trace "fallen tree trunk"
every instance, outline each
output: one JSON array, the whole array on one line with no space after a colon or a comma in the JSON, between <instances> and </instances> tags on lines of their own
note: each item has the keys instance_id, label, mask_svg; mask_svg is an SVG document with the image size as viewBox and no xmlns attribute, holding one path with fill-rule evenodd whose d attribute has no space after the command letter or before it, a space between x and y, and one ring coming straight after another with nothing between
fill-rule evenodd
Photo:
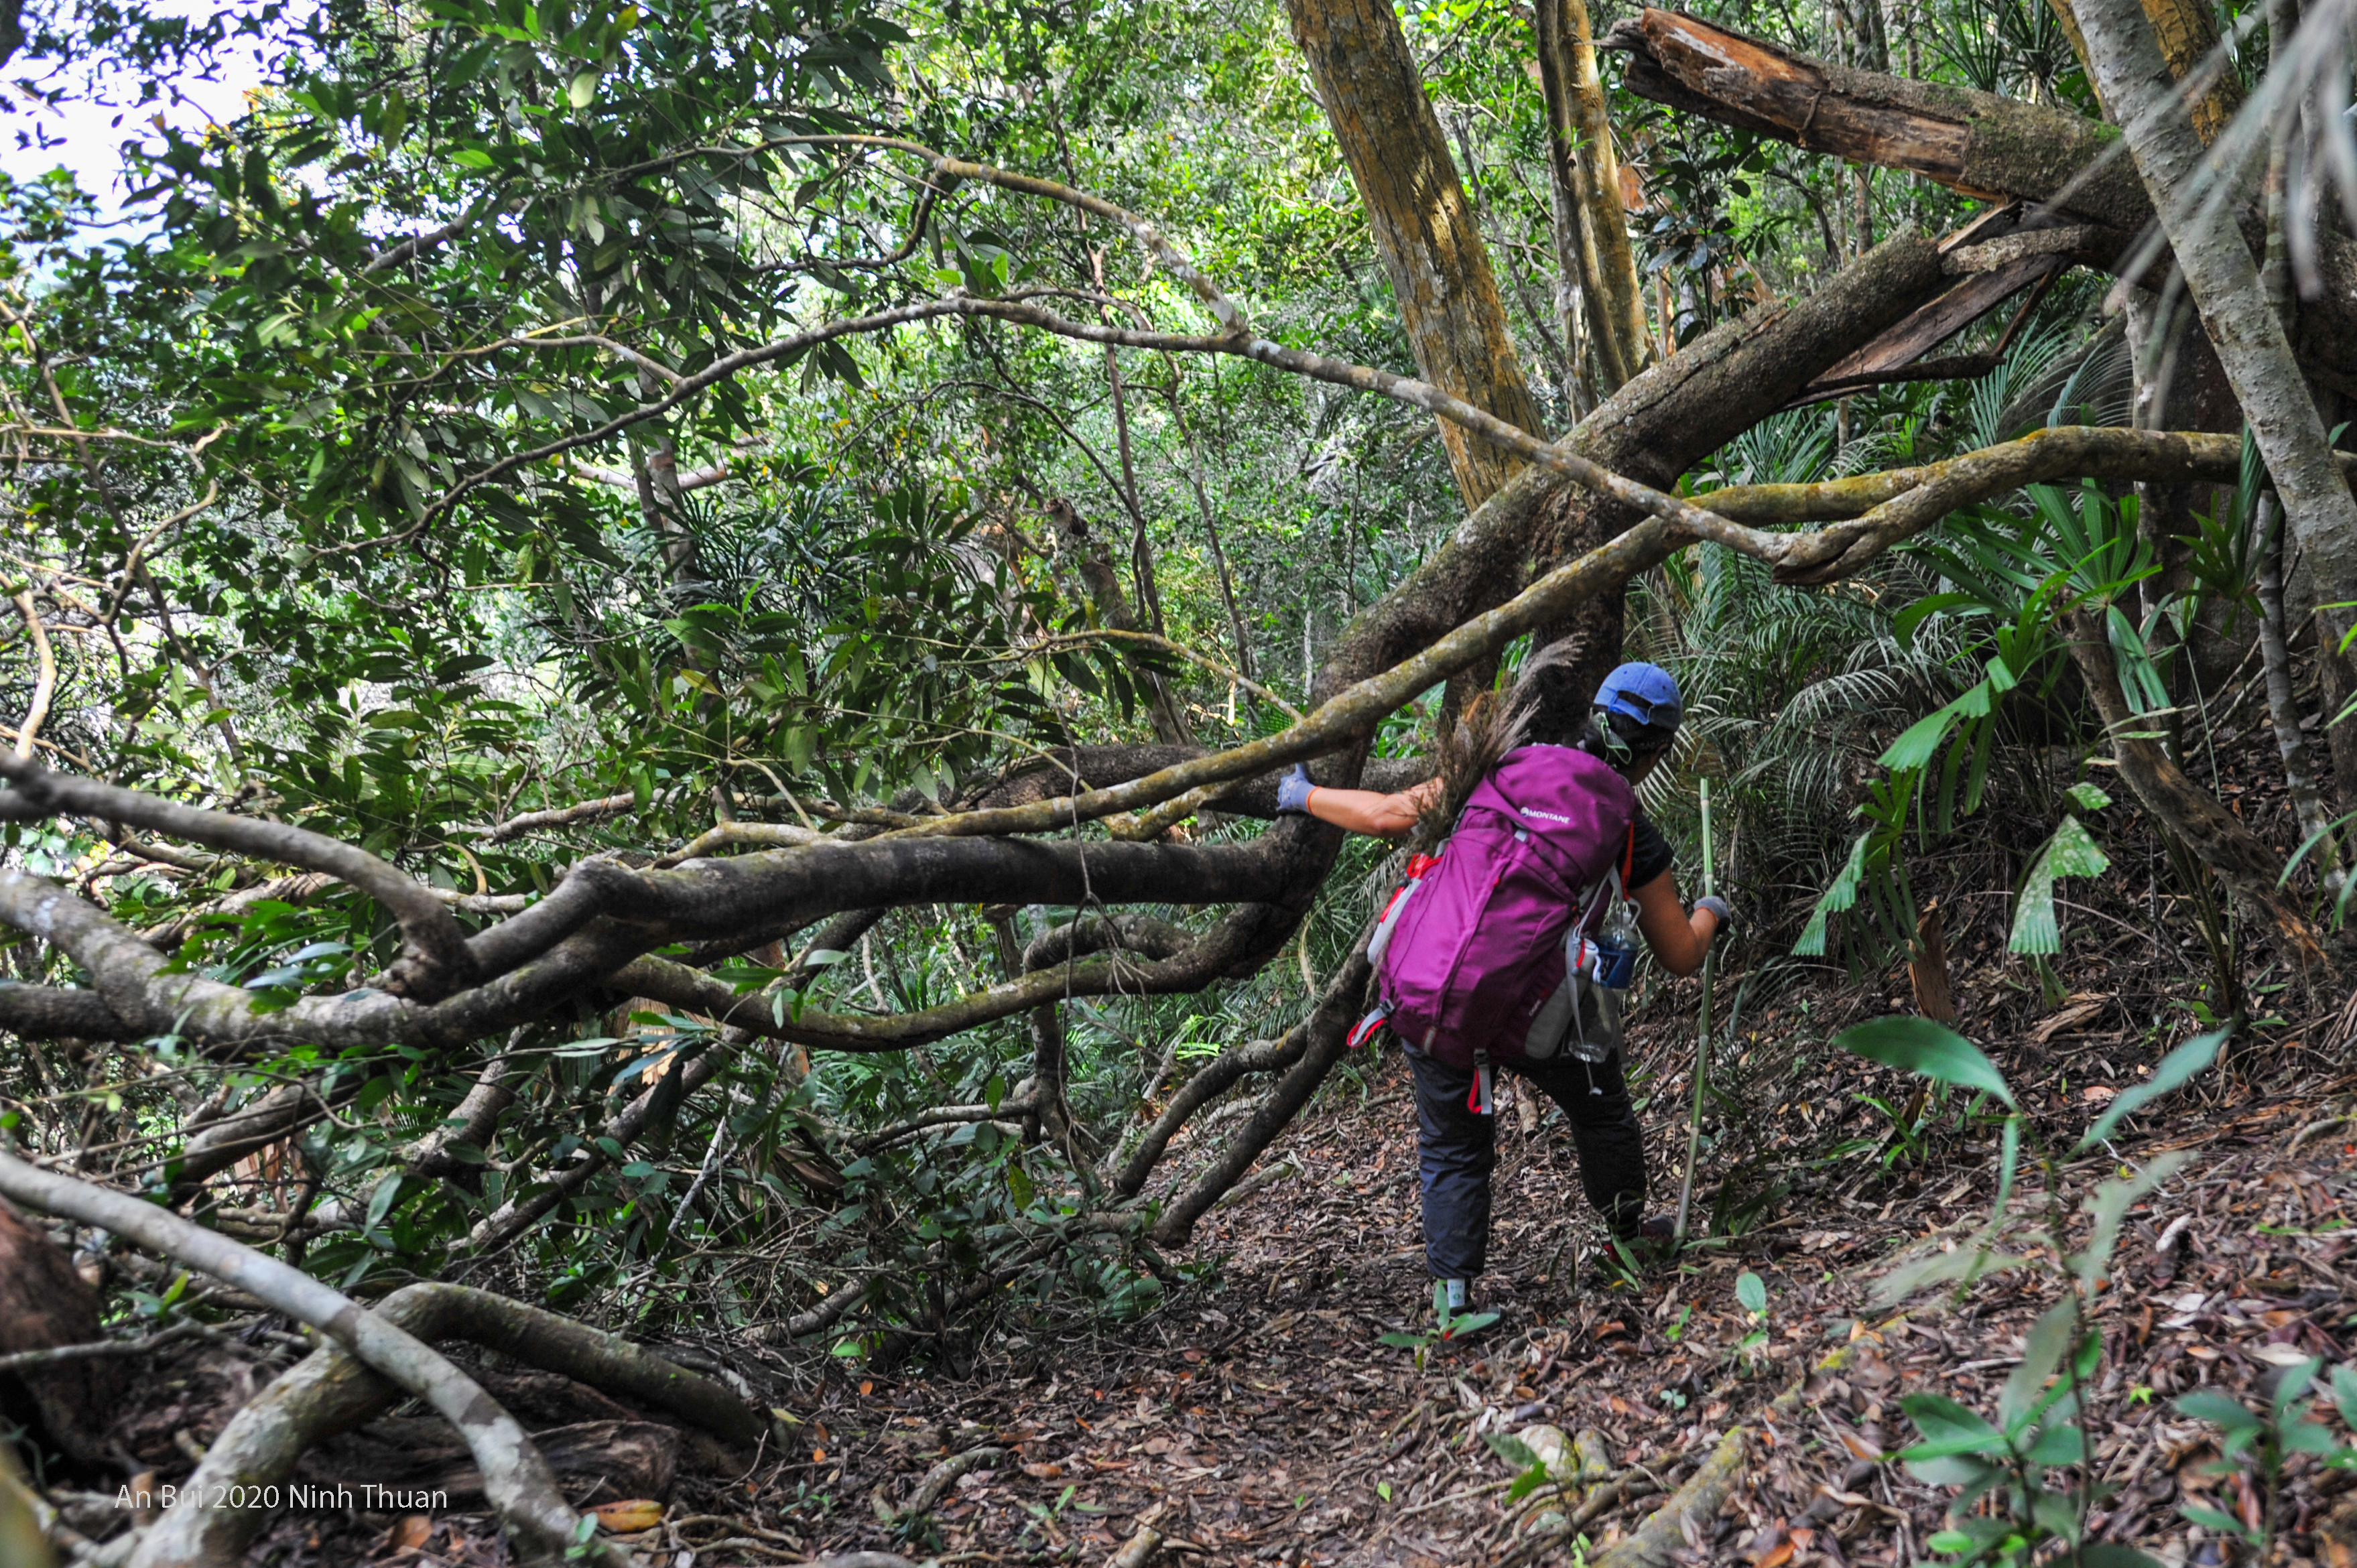
<instances>
[{"instance_id":1,"label":"fallen tree trunk","mask_svg":"<svg viewBox=\"0 0 2357 1568\"><path fill-rule=\"evenodd\" d=\"M1995 202L2050 199L2068 186L2068 209L2131 238L2151 218L2150 205L2134 170L2124 159L2104 157L2118 146L2117 130L2078 114L1947 84L1926 83L1823 61L1684 13L1649 7L1615 24L1600 46L1630 56L1623 84L1641 97L1858 163L1914 172L1965 195Z\"/></svg>"},{"instance_id":2,"label":"fallen tree trunk","mask_svg":"<svg viewBox=\"0 0 2357 1568\"><path fill-rule=\"evenodd\" d=\"M2152 202L2115 127L2061 109L1832 64L1680 12L1649 8L1615 25L1600 46L1630 56L1624 84L1641 97L1861 164L1911 172L1982 200L2035 203L2049 226L2096 224L2108 233L2084 236L2072 259L2114 269L2128 262L2135 239L2155 218ZM2329 229L2319 235L2324 289L2301 302L2294 340L2303 369L2343 385L2357 357L2357 242ZM2264 247L2263 219L2255 211L2237 218L2255 251ZM2170 81L2155 50L2156 81Z\"/></svg>"}]
</instances>

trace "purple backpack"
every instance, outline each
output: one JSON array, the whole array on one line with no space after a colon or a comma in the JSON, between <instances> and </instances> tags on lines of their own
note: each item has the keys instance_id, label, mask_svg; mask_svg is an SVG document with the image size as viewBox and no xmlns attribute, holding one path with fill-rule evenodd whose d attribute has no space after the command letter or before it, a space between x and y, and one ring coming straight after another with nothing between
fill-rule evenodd
<instances>
[{"instance_id":1,"label":"purple backpack","mask_svg":"<svg viewBox=\"0 0 2357 1568\"><path fill-rule=\"evenodd\" d=\"M1593 1006L1585 1007L1570 950L1625 878L1633 846L1634 794L1627 781L1606 762L1581 749L1539 744L1510 752L1472 791L1441 857L1410 868L1411 880L1394 898L1370 946L1387 1023L1403 1040L1448 1065L1485 1069L1489 1061L1549 1058ZM1475 1095L1486 1101L1484 1069Z\"/></svg>"}]
</instances>

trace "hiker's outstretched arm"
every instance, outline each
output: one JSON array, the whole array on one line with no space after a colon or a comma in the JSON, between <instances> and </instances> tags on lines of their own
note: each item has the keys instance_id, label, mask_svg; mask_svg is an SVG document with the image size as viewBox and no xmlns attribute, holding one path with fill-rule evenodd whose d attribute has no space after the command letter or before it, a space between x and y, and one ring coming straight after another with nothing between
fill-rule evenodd
<instances>
[{"instance_id":1,"label":"hiker's outstretched arm","mask_svg":"<svg viewBox=\"0 0 2357 1568\"><path fill-rule=\"evenodd\" d=\"M1402 837L1413 829L1422 813L1438 798L1442 782L1436 778L1395 793L1319 787L1311 789L1307 803L1308 815L1352 832L1387 838Z\"/></svg>"},{"instance_id":2,"label":"hiker's outstretched arm","mask_svg":"<svg viewBox=\"0 0 2357 1568\"><path fill-rule=\"evenodd\" d=\"M1699 971L1720 920L1716 911L1699 908L1689 915L1681 902L1672 873L1666 871L1633 893L1639 906L1638 925L1655 958L1673 974L1684 977Z\"/></svg>"}]
</instances>

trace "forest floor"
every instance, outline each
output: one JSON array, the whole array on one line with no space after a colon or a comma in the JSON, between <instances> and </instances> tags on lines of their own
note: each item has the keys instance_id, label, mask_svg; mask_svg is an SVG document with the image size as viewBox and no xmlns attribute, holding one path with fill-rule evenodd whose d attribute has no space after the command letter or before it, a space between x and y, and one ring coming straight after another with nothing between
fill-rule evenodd
<instances>
[{"instance_id":1,"label":"forest floor","mask_svg":"<svg viewBox=\"0 0 2357 1568\"><path fill-rule=\"evenodd\" d=\"M1631 1284L1601 1268L1561 1128L1502 1116L1493 1267L1481 1294L1505 1318L1486 1338L1416 1359L1376 1340L1429 1314L1415 1205L1414 1127L1396 1057L1376 1072L1364 1102L1336 1106L1288 1143L1302 1175L1273 1183L1208 1223L1197 1247L1224 1258L1216 1282L1132 1329L1072 1337L1016 1375L843 1386L808 1413L834 1445L824 1465L800 1467L839 1498L892 1497L950 1447L988 1443L1008 1452L996 1469L969 1471L931 1515L943 1561L1104 1560L1146 1519L1178 1552L1202 1563L1491 1564L1546 1500L1506 1503L1512 1469L1482 1438L1541 1423L1602 1434L1617 1463L1669 1489L1835 1347L1860 1341L1840 1372L1813 1379L1798 1418L1755 1428L1751 1466L1712 1527L1687 1535L1690 1562L1910 1563L1924 1556L1950 1497L1875 1457L1915 1439L1896 1402L1902 1392L1934 1391L1986 1412L2059 1280L2035 1272L1878 1310L1869 1286L1898 1246L1959 1231L1986 1218L1995 1178L1986 1142L1891 1179L1870 1154L1835 1162L1821 1192L1786 1197L1781 1214L1678 1269L1660 1264ZM2347 1127L2292 1141L2340 1102L2333 1079L2273 1095L2259 1087L2301 1060L2289 1046L2203 1106L2182 1107L2125 1155L2190 1150L2187 1168L2130 1217L2102 1315L2106 1354L2090 1403L2101 1473L2121 1491L2095 1512L2096 1534L2196 1563L2233 1560L2177 1512L2185 1496L2247 1513L2251 1489L2205 1474L2217 1432L2172 1410L2171 1397L2199 1384L2242 1391L2296 1350L2341 1360L2357 1288L2342 1272L2357 1150ZM2285 1490L2293 1548L2310 1555L2336 1480L2302 1470ZM893 1545L870 1519L797 1528L831 1550ZM1746 1269L1768 1286L1767 1342L1739 1350L1755 1326L1734 1292ZM1598 1545L1624 1532L1661 1499L1635 1497L1585 1532ZM1866 1089L1863 1069L1814 1080L1820 1105ZM2095 1052L2094 1040L2061 1044L2052 1066L2076 1081ZM1676 1170L1671 1116L1655 1113L1657 1180ZM2099 1160L2064 1173L2072 1207L2110 1170ZM2084 1101L2057 1076L2054 1111Z\"/></svg>"},{"instance_id":2,"label":"forest floor","mask_svg":"<svg viewBox=\"0 0 2357 1568\"><path fill-rule=\"evenodd\" d=\"M1600 1434L1632 1485L1580 1533L1595 1547L1628 1532L1737 1425L1749 1426L1750 1464L1714 1520L1687 1531L1679 1562L1906 1565L1925 1557L1950 1496L1877 1457L1915 1438L1897 1400L1930 1390L1986 1412L2059 1277L2037 1271L1878 1309L1869 1289L1897 1251L1963 1233L1988 1212L1994 1131L1953 1116L1916 1162L1889 1161L1892 1138L1841 1152L1842 1134L1879 1120L1856 1095L1891 1092L1897 1076L1860 1062L1802 1054L1749 1083L1747 1169L1774 1179L1742 1234L1626 1282L1603 1266L1561 1123L1502 1110L1493 1265L1481 1294L1505 1316L1488 1337L1417 1359L1376 1340L1428 1313L1416 1208L1415 1133L1403 1062L1390 1052L1359 1083L1329 1094L1271 1160L1288 1171L1205 1222L1195 1252L1217 1264L1141 1322L1003 1332L963 1376L912 1366L899 1377L840 1363L785 1399L798 1449L725 1480L681 1476L667 1523L630 1540L659 1564L770 1563L862 1549L959 1563L1107 1563L1144 1523L1165 1534L1164 1563L1500 1564L1549 1500L1506 1501L1512 1467L1483 1439L1542 1424ZM2303 1040L2283 1030L2274 1043L2175 1100L2117 1148L2127 1160L2188 1150L2186 1168L2131 1214L2103 1302L2104 1357L2089 1400L2099 1470L2119 1491L2093 1511L2094 1532L2189 1564L2244 1561L2178 1513L2188 1498L2256 1519L2249 1483L2211 1475L2217 1431L2172 1409L2172 1397L2198 1385L2244 1392L2298 1352L2341 1361L2357 1301L2351 1242L2357 1124L2316 1126L2353 1102ZM2152 1055L2126 1032L2064 1028L1991 1047L2035 1113L2067 1142L2112 1083L2132 1081ZM253 1562L499 1563L505 1555L480 1521L351 1518L284 1521ZM2341 1473L2295 1460L2282 1513L2293 1560L2353 1561L2324 1537ZM1681 1081L1661 1072L1650 1114L1657 1199L1682 1157ZM919 1517L894 1521L928 1470L976 1449L997 1454L959 1475ZM1665 1016L1639 1034L1639 1061L1677 1052L1687 1030ZM1735 1295L1745 1270L1767 1285L1766 1341ZM2071 1207L2113 1167L2105 1158L2061 1173ZM1764 1041L1810 1004L1801 994L1752 1026ZM1769 1402L1807 1376L1797 1414L1761 1421ZM1843 1367L1809 1376L1831 1349L1846 1345ZM1534 1560L1577 1562L1567 1541Z\"/></svg>"},{"instance_id":3,"label":"forest floor","mask_svg":"<svg viewBox=\"0 0 2357 1568\"><path fill-rule=\"evenodd\" d=\"M1716 1515L1684 1530L1679 1560L1774 1568L1911 1563L1928 1556L1952 1496L1879 1457L1917 1439L1899 1400L1928 1391L1990 1412L2032 1322L2062 1288L2052 1263L1879 1307L1873 1285L1901 1256L1969 1235L1993 1200L1997 1129L1954 1097L1911 1106L1912 1081L1829 1047L1839 1028L1912 1005L1906 967L1863 977L1789 963L1750 989L1728 976L1718 998L1733 1058L1714 1104L1698 1208L1717 1238L1630 1280L1608 1265L1558 1112L1501 1106L1495 1230L1481 1301L1504 1315L1490 1336L1417 1357L1378 1337L1426 1323L1413 1111L1395 1049L1340 1073L1180 1259L1193 1276L1140 1320L1030 1316L1012 1303L954 1356L884 1367L713 1340L692 1347L762 1386L791 1445L726 1472L681 1462L663 1523L626 1540L665 1568L785 1563L855 1550L955 1562L1107 1563L1145 1527L1163 1534L1163 1563L1477 1564L1579 1561L1570 1540L1533 1557L1529 1524L1561 1498L1506 1498L1514 1468L1485 1439L1546 1426L1600 1434L1624 1483L1620 1500L1582 1523L1589 1552L1629 1532L1739 1426L1749 1461ZM2342 1363L2356 1320L2357 1082L2344 1074L2350 1018L2266 1019L2238 1055L2124 1128L2106 1156L2061 1167L2053 1179L2067 1213L2118 1166L2181 1150L2185 1165L2129 1214L2098 1308L2104 1354L2086 1394L2096 1471L2113 1491L2092 1509L2092 1534L2190 1565L2249 1560L2179 1512L2188 1501L2257 1523L2267 1502L2248 1465L2220 1466L2217 1429L2175 1408L2197 1386L2257 1401L2279 1368L2310 1355ZM2193 920L2154 856L2126 852L2068 917L2067 989L2004 950L2002 896L1953 900L1945 936L1959 1025L2007 1073L2046 1145L2067 1148L2100 1107L2191 1030L2202 960ZM345 1513L288 1516L253 1551L254 1564L503 1563L505 1553L481 1518ZM1695 984L1657 992L1631 1028L1631 1079L1650 1135L1655 1210L1672 1206L1684 1147ZM188 1375L151 1368L124 1441L168 1478L266 1373L214 1358ZM2357 1474L2295 1456L2279 1492L2284 1560L2357 1566ZM532 1426L639 1415L595 1398L554 1401ZM2228 787L2235 809L2283 836L2280 791ZM1208 1113L1161 1179L1178 1180L1219 1144ZM2002 886L2003 867L1947 865L1947 886ZM1741 1307L1736 1283L1748 1271L1766 1285L1764 1323ZM2016 1204L2039 1208L2048 1176L2028 1168ZM2136 843L2134 817L2110 824L2115 847ZM2289 993L2255 976L2260 1010Z\"/></svg>"}]
</instances>

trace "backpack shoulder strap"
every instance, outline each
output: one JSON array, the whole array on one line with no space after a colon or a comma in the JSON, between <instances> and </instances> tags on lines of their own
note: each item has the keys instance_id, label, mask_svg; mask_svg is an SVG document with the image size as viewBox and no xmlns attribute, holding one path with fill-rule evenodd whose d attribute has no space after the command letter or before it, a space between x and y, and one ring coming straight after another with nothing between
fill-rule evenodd
<instances>
[{"instance_id":1,"label":"backpack shoulder strap","mask_svg":"<svg viewBox=\"0 0 2357 1568\"><path fill-rule=\"evenodd\" d=\"M1634 839L1635 821L1633 815L1629 826L1621 869L1620 882L1624 894L1628 889L1628 885L1633 874Z\"/></svg>"}]
</instances>

